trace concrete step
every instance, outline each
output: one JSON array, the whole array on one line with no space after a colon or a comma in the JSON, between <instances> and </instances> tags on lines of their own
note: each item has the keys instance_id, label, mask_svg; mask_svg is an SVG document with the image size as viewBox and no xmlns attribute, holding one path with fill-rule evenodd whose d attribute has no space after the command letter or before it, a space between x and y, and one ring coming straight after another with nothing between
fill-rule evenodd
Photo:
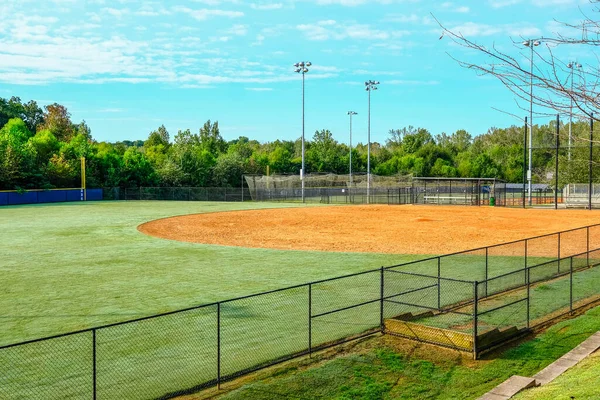
<instances>
[{"instance_id":1,"label":"concrete step","mask_svg":"<svg viewBox=\"0 0 600 400\"><path fill-rule=\"evenodd\" d=\"M600 331L590 337L578 346L544 369L534 376L540 385L544 385L550 382L583 359L600 348Z\"/></svg>"},{"instance_id":2,"label":"concrete step","mask_svg":"<svg viewBox=\"0 0 600 400\"><path fill-rule=\"evenodd\" d=\"M480 397L479 400L488 400L509 399L513 396L525 389L537 386L535 378L524 377L515 375L510 378L499 385L491 391Z\"/></svg>"}]
</instances>

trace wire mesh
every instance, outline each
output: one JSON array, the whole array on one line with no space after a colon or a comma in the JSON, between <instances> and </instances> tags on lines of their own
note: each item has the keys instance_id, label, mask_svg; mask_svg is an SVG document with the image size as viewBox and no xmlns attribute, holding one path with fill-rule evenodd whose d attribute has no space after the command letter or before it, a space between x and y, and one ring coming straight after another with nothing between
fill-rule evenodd
<instances>
[{"instance_id":1,"label":"wire mesh","mask_svg":"<svg viewBox=\"0 0 600 400\"><path fill-rule=\"evenodd\" d=\"M220 201L235 202L251 200L250 191L246 188L233 188L217 187L213 188L207 187L139 187L135 188L103 188L103 198L107 200L141 200L182 201Z\"/></svg>"},{"instance_id":2,"label":"wire mesh","mask_svg":"<svg viewBox=\"0 0 600 400\"><path fill-rule=\"evenodd\" d=\"M593 250L600 249L600 225L595 225L597 226L592 226L588 228L589 232L589 250Z\"/></svg>"},{"instance_id":3,"label":"wire mesh","mask_svg":"<svg viewBox=\"0 0 600 400\"><path fill-rule=\"evenodd\" d=\"M464 282L434 277L430 277L394 271L386 271L385 275L384 306L384 316L392 321L387 323L389 332L417 340L470 351L472 347L472 341L469 335L472 331L473 301L473 284L469 282Z\"/></svg>"},{"instance_id":4,"label":"wire mesh","mask_svg":"<svg viewBox=\"0 0 600 400\"><path fill-rule=\"evenodd\" d=\"M440 273L441 277L448 278L469 280L472 281L477 280L481 281L486 279L486 249L479 249L441 257L441 264Z\"/></svg>"},{"instance_id":5,"label":"wire mesh","mask_svg":"<svg viewBox=\"0 0 600 400\"><path fill-rule=\"evenodd\" d=\"M504 292L524 287L527 283L527 271L524 267L523 269L501 275L480 283L479 288L479 297L482 298L495 295Z\"/></svg>"},{"instance_id":6,"label":"wire mesh","mask_svg":"<svg viewBox=\"0 0 600 400\"><path fill-rule=\"evenodd\" d=\"M381 270L376 270L365 273L357 274L352 276L318 282L312 284L312 316L334 311L366 302L380 300L381 284Z\"/></svg>"},{"instance_id":7,"label":"wire mesh","mask_svg":"<svg viewBox=\"0 0 600 400\"><path fill-rule=\"evenodd\" d=\"M527 266L534 266L551 260L555 260L560 256L558 255L559 249L559 234L553 234L527 240Z\"/></svg>"},{"instance_id":8,"label":"wire mesh","mask_svg":"<svg viewBox=\"0 0 600 400\"><path fill-rule=\"evenodd\" d=\"M271 364L295 354L308 350L309 298L309 285L298 287L221 303L221 373L223 377L235 376Z\"/></svg>"},{"instance_id":9,"label":"wire mesh","mask_svg":"<svg viewBox=\"0 0 600 400\"><path fill-rule=\"evenodd\" d=\"M586 253L587 251L587 229L583 228L560 233L560 257L561 259L559 267L559 272L568 272L570 268L570 259L568 257L579 254Z\"/></svg>"},{"instance_id":10,"label":"wire mesh","mask_svg":"<svg viewBox=\"0 0 600 400\"><path fill-rule=\"evenodd\" d=\"M533 275L530 279L531 283L530 292L530 325L534 326L552 319L558 315L569 311L570 305L570 273L551 280L542 281L534 283Z\"/></svg>"},{"instance_id":11,"label":"wire mesh","mask_svg":"<svg viewBox=\"0 0 600 400\"><path fill-rule=\"evenodd\" d=\"M0 398L8 400L17 399L39 399L92 398L93 392L93 345L92 332L84 332L7 348L0 349Z\"/></svg>"},{"instance_id":12,"label":"wire mesh","mask_svg":"<svg viewBox=\"0 0 600 400\"><path fill-rule=\"evenodd\" d=\"M437 277L439 272L439 257L434 257L407 263L396 266L385 268L387 270L397 271L404 272L412 273L429 276L433 276Z\"/></svg>"},{"instance_id":13,"label":"wire mesh","mask_svg":"<svg viewBox=\"0 0 600 400\"><path fill-rule=\"evenodd\" d=\"M527 314L527 301L526 290L521 290L510 295L491 299L480 302L478 314L478 331L479 341L478 345L479 349L489 347L506 340L517 334L523 329L527 328L528 321Z\"/></svg>"},{"instance_id":14,"label":"wire mesh","mask_svg":"<svg viewBox=\"0 0 600 400\"><path fill-rule=\"evenodd\" d=\"M588 265L593 266L600 265L600 249L594 249L596 250L591 250L588 254Z\"/></svg>"},{"instance_id":15,"label":"wire mesh","mask_svg":"<svg viewBox=\"0 0 600 400\"><path fill-rule=\"evenodd\" d=\"M559 275L559 267L560 263L558 259L553 261L549 261L535 266L529 267L529 279L531 284L547 280Z\"/></svg>"},{"instance_id":16,"label":"wire mesh","mask_svg":"<svg viewBox=\"0 0 600 400\"><path fill-rule=\"evenodd\" d=\"M312 337L313 349L336 343L368 332L380 328L380 302L378 301L330 313L325 315L315 316L312 320Z\"/></svg>"},{"instance_id":17,"label":"wire mesh","mask_svg":"<svg viewBox=\"0 0 600 400\"><path fill-rule=\"evenodd\" d=\"M101 329L97 331L97 386L99 399L143 399L156 398L170 394L183 393L188 390L216 383L217 373L217 306L215 305ZM160 379L149 379L149 377L160 377Z\"/></svg>"},{"instance_id":18,"label":"wire mesh","mask_svg":"<svg viewBox=\"0 0 600 400\"><path fill-rule=\"evenodd\" d=\"M415 315L426 311L440 308L439 300L440 290L440 280L436 277L432 277L421 275L416 275L387 269L384 273L384 317L389 318L398 317L407 314Z\"/></svg>"},{"instance_id":19,"label":"wire mesh","mask_svg":"<svg viewBox=\"0 0 600 400\"><path fill-rule=\"evenodd\" d=\"M593 264L588 261L589 256L593 254L595 252L586 253L588 252L576 255L575 255L571 257L570 258L572 265L573 270L576 271L580 269L587 268L589 264L590 265Z\"/></svg>"},{"instance_id":20,"label":"wire mesh","mask_svg":"<svg viewBox=\"0 0 600 400\"><path fill-rule=\"evenodd\" d=\"M597 300L600 294L597 289L600 276L600 266L594 266L594 267L583 269L578 271L573 274L572 293L574 304L586 300L590 301Z\"/></svg>"},{"instance_id":21,"label":"wire mesh","mask_svg":"<svg viewBox=\"0 0 600 400\"><path fill-rule=\"evenodd\" d=\"M525 268L525 240L491 247L488 248L487 270L487 277L491 278Z\"/></svg>"},{"instance_id":22,"label":"wire mesh","mask_svg":"<svg viewBox=\"0 0 600 400\"><path fill-rule=\"evenodd\" d=\"M324 281L311 284L312 345L316 347L343 339L352 336L360 334L380 326L381 286L381 270L377 270L338 279Z\"/></svg>"}]
</instances>

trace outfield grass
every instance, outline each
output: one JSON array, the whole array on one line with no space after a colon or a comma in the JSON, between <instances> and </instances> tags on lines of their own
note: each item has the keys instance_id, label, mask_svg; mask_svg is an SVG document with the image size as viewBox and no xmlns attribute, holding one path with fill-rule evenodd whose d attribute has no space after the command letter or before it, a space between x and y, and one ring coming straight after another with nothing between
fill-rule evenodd
<instances>
[{"instance_id":1,"label":"outfield grass","mask_svg":"<svg viewBox=\"0 0 600 400\"><path fill-rule=\"evenodd\" d=\"M0 294L0 345L61 333L245 295L373 268L414 259L420 256L286 251L218 246L176 242L145 236L135 228L143 222L168 216L195 213L291 206L287 204L241 203L152 202L91 202L87 203L4 207L0 208L0 240L2 251L0 266L3 288Z\"/></svg>"},{"instance_id":2,"label":"outfield grass","mask_svg":"<svg viewBox=\"0 0 600 400\"><path fill-rule=\"evenodd\" d=\"M375 400L398 399L471 399L479 397L514 374L530 377L575 347L588 337L600 329L600 308L596 308L577 318L559 323L533 339L495 356L493 360L470 361L453 352L434 348L430 346L392 341L389 337L375 338L356 346L352 351L334 359L312 365L306 361L293 364L274 372L219 397L224 400L253 399L257 400L288 399L356 399ZM595 383L600 367L582 364L587 371L578 378L576 371L557 380L557 384L535 390L519 399L562 399L565 393L580 398L597 398L599 392ZM566 389L571 381L579 385L567 392L559 392L560 388Z\"/></svg>"},{"instance_id":3,"label":"outfield grass","mask_svg":"<svg viewBox=\"0 0 600 400\"><path fill-rule=\"evenodd\" d=\"M244 203L134 202L100 202L96 203L4 207L0 209L1 239L4 256L0 265L4 289L0 294L0 345L4 345L169 311L369 269L414 259L420 256L266 250L184 243L159 239L140 234L135 227L146 221L172 215L273 207L291 207L285 204ZM97 362L99 398L152 398L216 379L216 306L97 331ZM307 348L308 293L305 287L267 296L223 304L221 310L223 376ZM0 351L0 382L0 398L88 398L92 385L92 333L85 333ZM363 331L378 323L377 307L366 307L315 320L313 345ZM334 282L315 287L315 310L327 310L365 296L366 287L377 296L379 292L379 273L362 282L356 279L341 283ZM339 328L342 317L354 320L345 328Z\"/></svg>"}]
</instances>

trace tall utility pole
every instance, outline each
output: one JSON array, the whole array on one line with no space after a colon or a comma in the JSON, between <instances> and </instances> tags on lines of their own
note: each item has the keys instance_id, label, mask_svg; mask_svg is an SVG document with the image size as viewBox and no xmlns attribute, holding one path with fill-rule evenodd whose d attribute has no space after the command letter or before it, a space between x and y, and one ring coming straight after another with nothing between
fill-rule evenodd
<instances>
[{"instance_id":1,"label":"tall utility pole","mask_svg":"<svg viewBox=\"0 0 600 400\"><path fill-rule=\"evenodd\" d=\"M309 71L308 68L313 64L308 61L303 61L293 64L296 68L295 73L302 73L302 140L301 138L302 146L302 165L300 173L301 177L301 190L302 202L305 203L305 74Z\"/></svg>"},{"instance_id":2,"label":"tall utility pole","mask_svg":"<svg viewBox=\"0 0 600 400\"><path fill-rule=\"evenodd\" d=\"M353 180L352 177L352 149L353 151L352 142L352 119L353 115L357 115L357 113L353 111L348 111L347 113L349 116L350 123L349 130L349 145L350 149L349 156L349 177L350 187L352 187Z\"/></svg>"},{"instance_id":3,"label":"tall utility pole","mask_svg":"<svg viewBox=\"0 0 600 400\"><path fill-rule=\"evenodd\" d=\"M370 185L371 181L370 166L370 154L371 142L370 138L371 120L371 92L377 90L379 83L381 82L377 81L370 80L365 82L365 88L368 93L368 149L367 172L367 204L371 203L370 202Z\"/></svg>"},{"instance_id":4,"label":"tall utility pole","mask_svg":"<svg viewBox=\"0 0 600 400\"><path fill-rule=\"evenodd\" d=\"M567 66L571 71L570 73L571 77L571 83L570 106L570 122L569 126L568 147L568 160L571 161L572 141L572 135L573 113L573 100L574 78L574 70L575 68L579 69L583 66L575 61L576 62L570 62Z\"/></svg>"},{"instance_id":5,"label":"tall utility pole","mask_svg":"<svg viewBox=\"0 0 600 400\"><path fill-rule=\"evenodd\" d=\"M531 51L530 64L530 105L529 148L529 162L527 175L528 183L528 202L531 207L532 203L532 173L533 145L533 136L532 132L533 128L533 79L534 57L534 48L541 44L540 40L536 39L534 40L527 40L522 43L524 46L529 47Z\"/></svg>"}]
</instances>

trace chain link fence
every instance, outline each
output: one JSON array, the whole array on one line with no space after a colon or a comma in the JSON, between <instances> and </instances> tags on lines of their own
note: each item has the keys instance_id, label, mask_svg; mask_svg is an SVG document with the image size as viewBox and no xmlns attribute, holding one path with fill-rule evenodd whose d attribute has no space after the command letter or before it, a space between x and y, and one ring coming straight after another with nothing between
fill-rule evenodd
<instances>
[{"instance_id":1,"label":"chain link fence","mask_svg":"<svg viewBox=\"0 0 600 400\"><path fill-rule=\"evenodd\" d=\"M168 398L201 390L271 365L364 336L382 332L471 352L477 357L481 353L584 306L600 301L600 224L509 243L435 257L238 298L56 336L0 347L0 399L122 398L139 399Z\"/></svg>"}]
</instances>

